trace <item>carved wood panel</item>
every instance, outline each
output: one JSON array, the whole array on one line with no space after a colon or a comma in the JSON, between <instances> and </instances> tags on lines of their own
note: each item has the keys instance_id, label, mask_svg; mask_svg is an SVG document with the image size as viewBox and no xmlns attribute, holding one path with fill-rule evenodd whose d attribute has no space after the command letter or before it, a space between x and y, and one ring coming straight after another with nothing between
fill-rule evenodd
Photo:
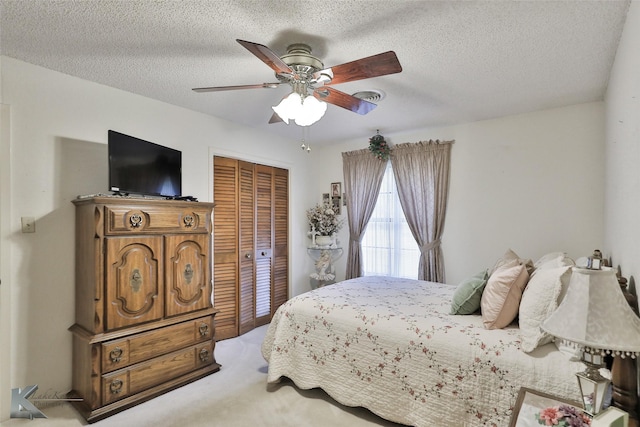
<instances>
[{"instance_id":1,"label":"carved wood panel","mask_svg":"<svg viewBox=\"0 0 640 427\"><path fill-rule=\"evenodd\" d=\"M166 316L173 316L211 307L210 294L210 283L208 267L208 239L206 235L170 235L165 237L166 274L165 291Z\"/></svg>"},{"instance_id":2,"label":"carved wood panel","mask_svg":"<svg viewBox=\"0 0 640 427\"><path fill-rule=\"evenodd\" d=\"M111 330L150 321L161 319L163 315L163 295L161 291L161 281L163 273L163 264L162 237L130 237L106 238L107 263L106 276L106 330Z\"/></svg>"}]
</instances>

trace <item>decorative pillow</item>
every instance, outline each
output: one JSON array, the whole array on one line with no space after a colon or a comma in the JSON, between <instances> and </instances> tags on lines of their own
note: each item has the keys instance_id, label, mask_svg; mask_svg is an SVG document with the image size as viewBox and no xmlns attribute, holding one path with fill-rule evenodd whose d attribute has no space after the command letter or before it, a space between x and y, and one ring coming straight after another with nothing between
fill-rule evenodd
<instances>
[{"instance_id":1,"label":"decorative pillow","mask_svg":"<svg viewBox=\"0 0 640 427\"><path fill-rule=\"evenodd\" d=\"M558 268L568 266L575 266L576 264L573 259L569 257L563 252L551 252L543 256L534 263L534 268L536 269Z\"/></svg>"},{"instance_id":2,"label":"decorative pillow","mask_svg":"<svg viewBox=\"0 0 640 427\"><path fill-rule=\"evenodd\" d=\"M506 327L516 318L522 294L527 284L529 278L529 274L525 265L518 260L513 260L497 268L489 278L481 299L481 312L484 326L488 329L497 329Z\"/></svg>"},{"instance_id":3,"label":"decorative pillow","mask_svg":"<svg viewBox=\"0 0 640 427\"><path fill-rule=\"evenodd\" d=\"M450 314L459 315L465 315L472 314L480 309L481 296L488 279L488 271L485 270L461 282L455 290L452 300Z\"/></svg>"},{"instance_id":4,"label":"decorative pillow","mask_svg":"<svg viewBox=\"0 0 640 427\"><path fill-rule=\"evenodd\" d=\"M533 260L520 258L512 249L508 249L502 257L497 260L494 266L491 270L490 275L494 272L500 267L515 260L520 262L520 263L525 265L527 270L529 274L532 274L534 270L534 265L532 261Z\"/></svg>"},{"instance_id":5,"label":"decorative pillow","mask_svg":"<svg viewBox=\"0 0 640 427\"><path fill-rule=\"evenodd\" d=\"M520 259L518 255L511 249L508 249L502 257L498 259L491 270L490 269L489 275L492 275L497 269L506 264L512 261L516 260L516 261Z\"/></svg>"},{"instance_id":6,"label":"decorative pillow","mask_svg":"<svg viewBox=\"0 0 640 427\"><path fill-rule=\"evenodd\" d=\"M531 277L522 295L519 310L519 325L522 343L521 347L524 352L531 352L536 348L553 340L553 336L541 330L540 325L545 320L557 309L560 301L560 296L566 292L571 274L571 267L566 266L557 268L538 268Z\"/></svg>"}]
</instances>

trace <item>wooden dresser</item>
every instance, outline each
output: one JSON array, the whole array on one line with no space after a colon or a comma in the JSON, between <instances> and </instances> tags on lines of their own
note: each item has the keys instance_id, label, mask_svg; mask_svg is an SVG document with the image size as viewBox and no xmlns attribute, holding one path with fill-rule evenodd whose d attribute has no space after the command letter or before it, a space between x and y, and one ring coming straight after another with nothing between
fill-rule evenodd
<instances>
[{"instance_id":1,"label":"wooden dresser","mask_svg":"<svg viewBox=\"0 0 640 427\"><path fill-rule=\"evenodd\" d=\"M73 404L90 423L96 421L221 369L214 356L215 338L214 318L217 311L212 307L211 257L212 203L114 197L96 197L75 200L76 210L76 322L70 329L73 334L73 372L71 397L83 399Z\"/></svg>"}]
</instances>

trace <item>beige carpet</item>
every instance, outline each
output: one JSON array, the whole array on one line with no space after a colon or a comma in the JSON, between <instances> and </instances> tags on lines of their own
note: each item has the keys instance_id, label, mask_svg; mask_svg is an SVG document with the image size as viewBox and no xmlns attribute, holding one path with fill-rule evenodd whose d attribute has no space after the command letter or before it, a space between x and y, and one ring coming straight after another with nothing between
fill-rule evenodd
<instances>
[{"instance_id":1,"label":"beige carpet","mask_svg":"<svg viewBox=\"0 0 640 427\"><path fill-rule=\"evenodd\" d=\"M301 427L322 427L399 426L381 419L363 408L351 408L342 406L320 390L301 390L287 380L277 385L267 386L266 380L267 364L261 355L260 348L267 326L256 329L240 337L217 342L215 352L216 359L222 366L221 371L93 424L98 427L145 426L161 427L166 426L213 426L236 427L254 426ZM26 426L31 427L70 427L88 425L85 421L69 404L66 403L42 409L48 418L35 420L13 419L0 423L2 427Z\"/></svg>"}]
</instances>

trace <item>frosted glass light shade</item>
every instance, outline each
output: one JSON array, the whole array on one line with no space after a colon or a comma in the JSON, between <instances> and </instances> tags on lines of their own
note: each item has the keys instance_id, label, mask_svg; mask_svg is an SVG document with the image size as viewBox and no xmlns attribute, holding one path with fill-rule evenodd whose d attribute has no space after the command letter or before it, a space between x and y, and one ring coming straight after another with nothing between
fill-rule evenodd
<instances>
[{"instance_id":1,"label":"frosted glass light shade","mask_svg":"<svg viewBox=\"0 0 640 427\"><path fill-rule=\"evenodd\" d=\"M307 96L303 101L302 108L295 119L295 123L300 126L309 126L317 121L322 118L326 111L327 105L324 101L320 101L312 96Z\"/></svg>"},{"instance_id":2,"label":"frosted glass light shade","mask_svg":"<svg viewBox=\"0 0 640 427\"><path fill-rule=\"evenodd\" d=\"M278 105L271 107L274 111L285 123L289 124L289 120L294 120L298 126L309 126L322 118L326 111L327 107L326 103L317 99L312 96L307 96L303 99L298 93L293 92L282 100Z\"/></svg>"},{"instance_id":3,"label":"frosted glass light shade","mask_svg":"<svg viewBox=\"0 0 640 427\"><path fill-rule=\"evenodd\" d=\"M299 94L293 92L282 100L277 106L273 106L272 108L277 115L287 124L289 124L289 120L295 119L298 113L298 110L302 108L302 99Z\"/></svg>"}]
</instances>

